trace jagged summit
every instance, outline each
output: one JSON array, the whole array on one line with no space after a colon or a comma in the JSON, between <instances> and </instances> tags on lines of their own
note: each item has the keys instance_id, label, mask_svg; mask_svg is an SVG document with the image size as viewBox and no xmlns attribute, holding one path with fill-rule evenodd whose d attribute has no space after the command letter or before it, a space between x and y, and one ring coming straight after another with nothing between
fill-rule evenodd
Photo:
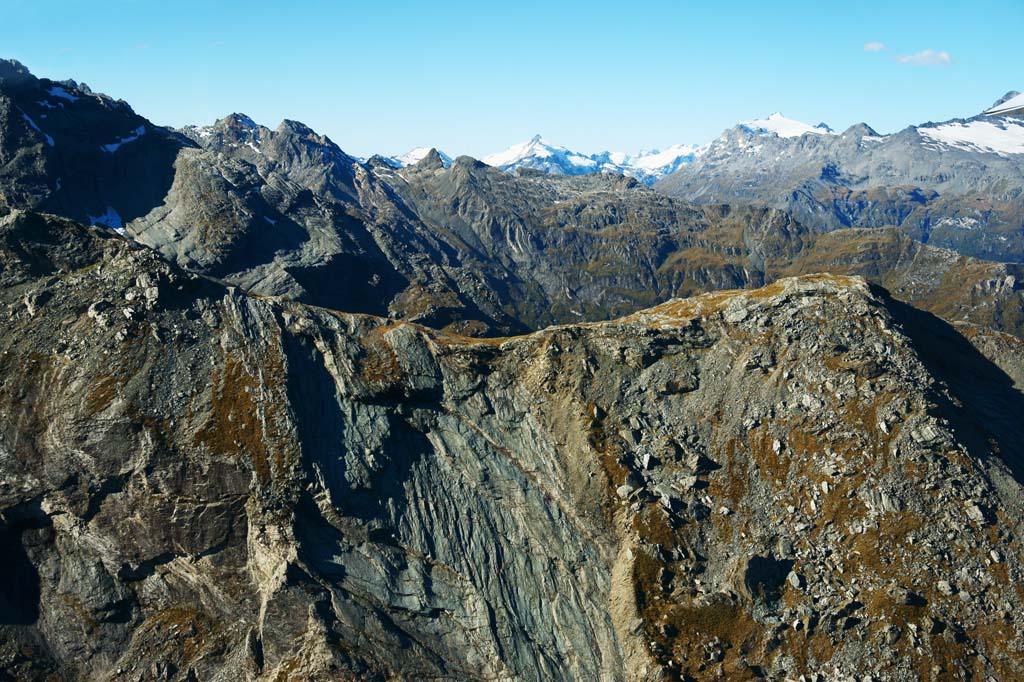
<instances>
[{"instance_id":1,"label":"jagged summit","mask_svg":"<svg viewBox=\"0 0 1024 682\"><path fill-rule=\"evenodd\" d=\"M436 148L430 148L424 156L414 164L417 169L425 170L430 169L442 169L450 165L450 159L447 164Z\"/></svg>"},{"instance_id":2,"label":"jagged summit","mask_svg":"<svg viewBox=\"0 0 1024 682\"><path fill-rule=\"evenodd\" d=\"M0 81L10 85L18 85L22 83L36 80L27 67L17 60L13 59L0 59Z\"/></svg>"},{"instance_id":3,"label":"jagged summit","mask_svg":"<svg viewBox=\"0 0 1024 682\"><path fill-rule=\"evenodd\" d=\"M237 127L249 129L254 129L258 127L257 123L250 117L243 113L236 112L216 121L215 125L227 127Z\"/></svg>"},{"instance_id":4,"label":"jagged summit","mask_svg":"<svg viewBox=\"0 0 1024 682\"><path fill-rule=\"evenodd\" d=\"M45 102L44 108L53 108L74 102L81 98L98 100L108 107L114 107L125 110L131 110L130 106L124 101L93 90L85 83L71 79L57 80L36 77L26 66L16 59L0 59L0 89L16 89L22 96L34 90L36 95L43 95L39 101Z\"/></svg>"},{"instance_id":5,"label":"jagged summit","mask_svg":"<svg viewBox=\"0 0 1024 682\"><path fill-rule=\"evenodd\" d=\"M302 136L308 136L315 137L329 143L329 138L325 135L316 131L306 124L300 121L286 118L282 120L275 130L280 133L289 133Z\"/></svg>"}]
</instances>

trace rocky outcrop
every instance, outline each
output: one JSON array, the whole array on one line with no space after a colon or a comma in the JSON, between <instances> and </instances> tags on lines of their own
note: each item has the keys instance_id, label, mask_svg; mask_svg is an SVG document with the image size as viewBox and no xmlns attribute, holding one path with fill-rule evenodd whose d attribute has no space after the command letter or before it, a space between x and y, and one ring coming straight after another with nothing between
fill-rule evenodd
<instances>
[{"instance_id":1,"label":"rocky outcrop","mask_svg":"<svg viewBox=\"0 0 1024 682\"><path fill-rule=\"evenodd\" d=\"M757 679L821 675L829 679L1015 679L1024 675L1020 582L1022 395L1007 374L1020 348L1007 341L974 341L1000 350L1000 370L950 325L892 299L862 279L822 275L780 280L764 288L673 301L614 321L557 326L520 337L478 340L374 316L343 313L245 292L185 271L109 230L19 211L0 222L0 415L0 538L5 558L0 586L0 669L15 679L115 680L558 679Z\"/></svg>"}]
</instances>

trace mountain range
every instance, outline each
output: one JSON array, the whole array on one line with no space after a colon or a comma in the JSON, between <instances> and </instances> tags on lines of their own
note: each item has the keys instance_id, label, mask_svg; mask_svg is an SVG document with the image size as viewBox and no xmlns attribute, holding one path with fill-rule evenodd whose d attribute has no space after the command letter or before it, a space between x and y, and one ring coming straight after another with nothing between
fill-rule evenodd
<instances>
[{"instance_id":1,"label":"mountain range","mask_svg":"<svg viewBox=\"0 0 1024 682\"><path fill-rule=\"evenodd\" d=\"M598 172L618 174L633 177L648 185L690 163L701 153L701 148L694 146L674 145L662 151L657 150L643 151L635 155L616 152L604 152L589 155L575 152L549 142L537 135L528 142L514 145L503 151L484 157L484 163L508 171L524 168L539 170L561 175L579 175Z\"/></svg>"},{"instance_id":2,"label":"mountain range","mask_svg":"<svg viewBox=\"0 0 1024 682\"><path fill-rule=\"evenodd\" d=\"M717 176L709 172L699 205L678 202L630 178L612 174L558 175L524 167L511 174L465 156L449 161L433 150L403 169L378 156L363 163L300 122L285 121L272 131L237 113L208 126L169 130L137 116L128 105L66 83L33 78L23 67L8 65L0 119L8 129L0 206L49 212L117 229L189 269L230 281L253 291L348 311L391 315L472 334L511 333L582 319L607 319L664 299L720 288L756 286L815 264L879 278L920 304L926 300L957 307L967 317L985 314L993 325L1016 331L1020 318L1003 310L1021 306L1018 265L978 264L950 255L904 261L924 240L901 242L890 231L840 230L825 238L838 225L761 206L756 191L729 206L706 203ZM852 158L866 158L862 127L836 135L820 127L814 133L782 138L768 126L795 127L783 118L771 117L730 130L691 167L724 164L743 148L732 173L765 161L762 146L786 148L802 170L832 149L846 149ZM999 157L969 178L947 182L974 182L974 192L1004 193L1021 167L1010 157ZM912 131L880 144L899 153L909 146L930 163L946 163L947 154ZM972 233L977 239L947 245L968 255L976 255L998 213L991 211ZM964 272L965 282L1001 282L981 288L995 307L973 305L974 289L952 285L951 269ZM922 194L898 184L898 190L865 190L900 199ZM975 211L976 204L955 202L953 211ZM1007 251L1022 237L994 240ZM885 222L913 238L907 223ZM907 173L889 164L895 183ZM764 171L776 183L788 176ZM971 159L979 152L955 150Z\"/></svg>"},{"instance_id":3,"label":"mountain range","mask_svg":"<svg viewBox=\"0 0 1024 682\"><path fill-rule=\"evenodd\" d=\"M489 165L508 171L525 168L563 175L579 175L605 172L633 177L648 185L652 185L679 171L680 178L662 184L670 190L683 182L684 169L711 151L714 158L689 170L689 175L696 175L715 162L731 163L730 155L763 158L765 166L775 163L777 154L792 156L785 149L799 147L805 135L818 136L818 143L824 147L836 147L834 138L851 137L881 144L873 145L884 149L903 142L905 146L891 156L907 155L911 147L940 152L951 149L986 156L1016 157L1024 154L1024 139L1018 119L1014 119L1016 92L1009 92L983 114L969 118L913 126L892 135L880 135L865 123L852 126L841 135L824 123L812 125L788 118L777 112L765 118L742 121L713 141L703 145L674 145L663 150L642 151L634 155L618 152L583 153L555 144L538 135L527 141L486 156L482 160ZM409 166L424 157L430 147L419 147L399 157L382 157L395 167ZM905 144L915 132L918 136L919 145ZM798 159L799 164L812 164L819 160ZM440 152L446 163L450 163L452 157ZM820 155L827 158L833 151L825 151ZM762 144L765 140L776 140L766 146Z\"/></svg>"},{"instance_id":4,"label":"mountain range","mask_svg":"<svg viewBox=\"0 0 1024 682\"><path fill-rule=\"evenodd\" d=\"M1024 121L1021 117L978 115L970 118L911 126L891 135L881 135L862 123L841 133L785 135L740 125L721 135L692 163L658 182L657 190L696 203L739 203L779 207L803 222L827 228L898 226L917 240L993 260L1024 260L1024 200Z\"/></svg>"},{"instance_id":5,"label":"mountain range","mask_svg":"<svg viewBox=\"0 0 1024 682\"><path fill-rule=\"evenodd\" d=\"M880 135L861 125L840 133L776 116L743 122L652 185L624 168L668 168L654 155L579 155L538 139L484 162L421 148L399 158L358 159L298 120L268 128L237 112L205 126L167 129L77 82L37 78L16 61L0 63L0 457L0 679L81 681L592 680L1014 680L1024 678L1024 265L1020 264L1021 157L1011 147L1020 119L977 117Z\"/></svg>"},{"instance_id":6,"label":"mountain range","mask_svg":"<svg viewBox=\"0 0 1024 682\"><path fill-rule=\"evenodd\" d=\"M520 168L539 170L559 175L582 175L601 172L622 175L635 178L647 185L651 185L695 159L703 151L700 146L674 145L663 150L645 150L633 155L620 152L604 152L593 154L578 153L547 141L541 135L536 135L530 141L513 145L505 150L484 157L484 163L510 172ZM397 169L415 164L430 151L430 147L418 147L402 155L393 157L376 156ZM438 151L445 165L450 165L452 158L443 152Z\"/></svg>"}]
</instances>

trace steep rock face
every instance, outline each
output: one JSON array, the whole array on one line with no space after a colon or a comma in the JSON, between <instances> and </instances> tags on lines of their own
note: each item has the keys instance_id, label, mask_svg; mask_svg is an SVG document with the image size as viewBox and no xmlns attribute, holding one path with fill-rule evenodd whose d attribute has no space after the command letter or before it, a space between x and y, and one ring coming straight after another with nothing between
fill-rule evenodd
<instances>
[{"instance_id":1,"label":"steep rock face","mask_svg":"<svg viewBox=\"0 0 1024 682\"><path fill-rule=\"evenodd\" d=\"M407 282L375 239L357 205L356 162L331 143L301 125L286 120L275 132L257 125L243 115L234 114L209 127L185 131L203 147L183 151L175 161L174 182L160 205L128 227L135 239L158 250L180 264L270 295L280 295L352 311L385 314L390 300ZM393 231L403 234L400 224Z\"/></svg>"},{"instance_id":2,"label":"steep rock face","mask_svg":"<svg viewBox=\"0 0 1024 682\"><path fill-rule=\"evenodd\" d=\"M72 81L59 82L36 78L17 63L4 61L0 67L8 76L0 75L0 215L12 209L36 209L61 214L86 223L97 223L118 229L161 203L173 179L173 162L180 150L190 144L188 140L150 122L134 113L128 104L94 92Z\"/></svg>"},{"instance_id":3,"label":"steep rock face","mask_svg":"<svg viewBox=\"0 0 1024 682\"><path fill-rule=\"evenodd\" d=\"M860 280L825 275L783 280L762 289L676 300L616 321L555 327L519 338L476 340L370 316L346 314L246 294L185 272L113 233L51 217L17 213L0 222L0 300L9 317L0 338L0 537L7 559L0 598L0 668L16 678L220 680L405 679L748 679L818 673L837 678L870 673L897 680L960 674L1009 680L1023 675L1021 578L1021 391L951 326L897 302ZM1000 365L1010 368L1020 347L994 339Z\"/></svg>"}]
</instances>

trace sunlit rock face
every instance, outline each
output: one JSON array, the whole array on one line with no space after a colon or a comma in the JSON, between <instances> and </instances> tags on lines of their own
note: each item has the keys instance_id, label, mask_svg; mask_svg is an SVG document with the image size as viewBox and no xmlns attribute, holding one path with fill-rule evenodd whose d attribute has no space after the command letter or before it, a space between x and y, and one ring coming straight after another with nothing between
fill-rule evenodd
<instances>
[{"instance_id":1,"label":"sunlit rock face","mask_svg":"<svg viewBox=\"0 0 1024 682\"><path fill-rule=\"evenodd\" d=\"M856 278L821 275L782 280L762 289L680 299L610 322L555 327L520 337L479 340L409 324L253 296L180 269L112 231L20 212L0 224L0 298L9 320L0 338L0 386L4 568L0 665L21 679L267 679L738 679L811 673L915 679L937 667L1010 680L1019 673L1020 579L1020 394L1008 377L1020 342L973 328L972 339ZM1001 344L1001 370L971 344Z\"/></svg>"}]
</instances>

